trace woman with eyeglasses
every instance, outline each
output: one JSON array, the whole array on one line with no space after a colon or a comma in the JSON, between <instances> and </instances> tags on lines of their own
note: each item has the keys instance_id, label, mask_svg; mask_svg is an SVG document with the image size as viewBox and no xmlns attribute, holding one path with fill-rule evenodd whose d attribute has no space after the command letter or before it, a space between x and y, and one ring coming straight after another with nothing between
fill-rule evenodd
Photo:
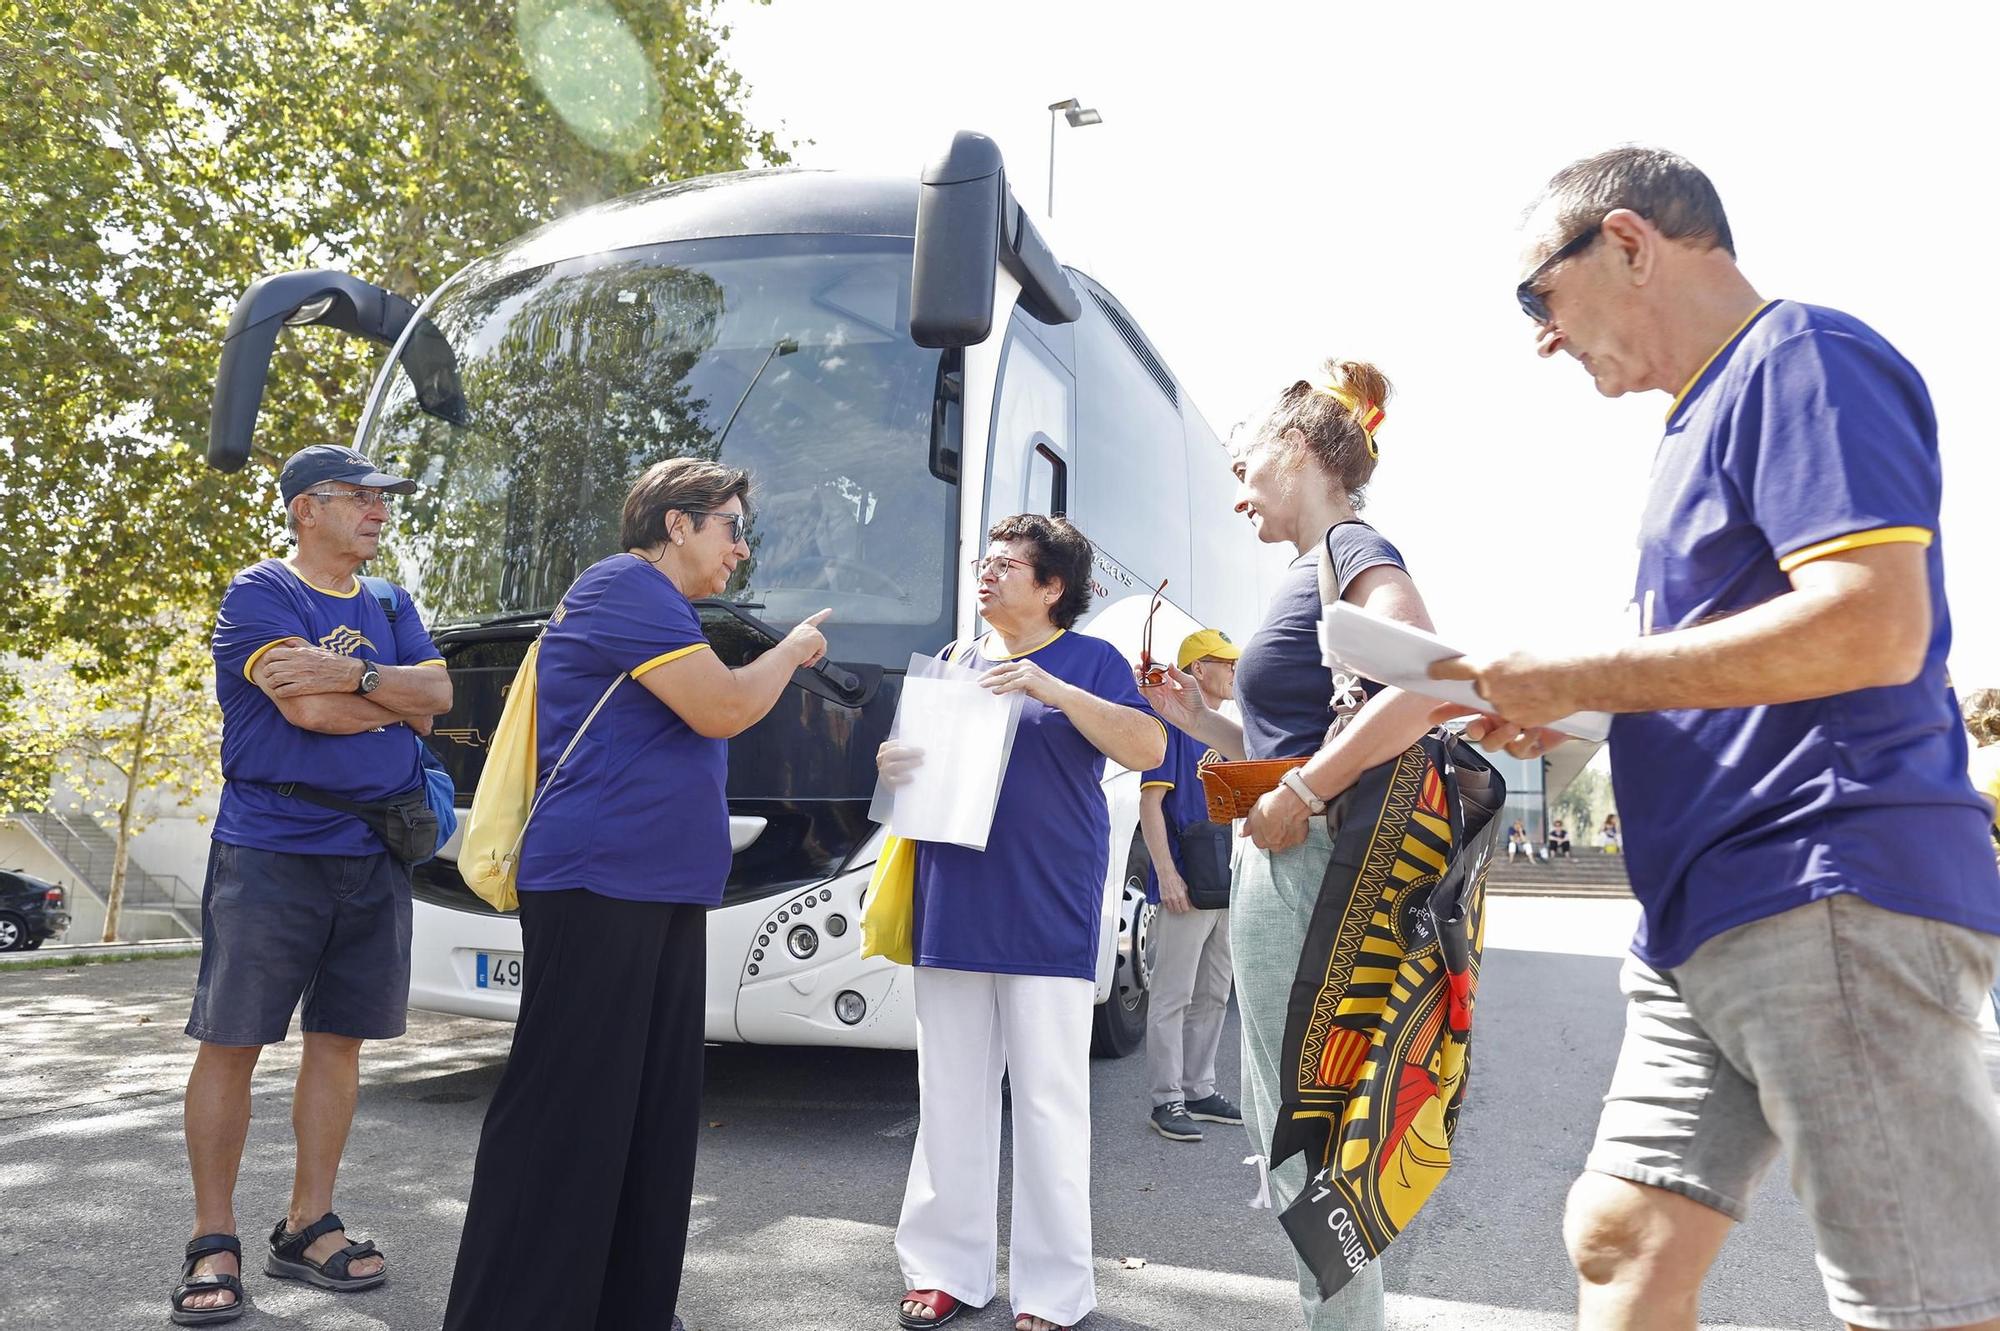
<instances>
[{"instance_id":1,"label":"woman with eyeglasses","mask_svg":"<svg viewBox=\"0 0 2000 1331\"><path fill-rule=\"evenodd\" d=\"M1238 485L1234 507L1255 525L1262 542L1291 545L1297 553L1236 667L1236 695L1241 724L1206 706L1193 680L1177 670L1143 694L1156 713L1232 760L1309 759L1256 801L1234 860L1231 929L1242 1031L1244 1113L1255 1151L1283 1158L1272 1146L1286 1087L1281 1053L1299 960L1334 851L1331 818L1317 816L1370 770L1400 757L1429 730L1433 701L1327 668L1319 645L1321 551L1328 552L1337 596L1371 613L1427 629L1432 625L1397 548L1357 516L1379 457L1375 438L1391 388L1385 376L1370 364L1329 360L1316 374L1287 383L1264 418L1231 448ZM1300 1294L1309 1331L1366 1331L1384 1326L1381 1262L1368 1261L1332 1299L1321 1299L1315 1274L1299 1262ZM1281 1212L1299 1196L1307 1177L1306 1163L1295 1153L1269 1175L1273 1204Z\"/></svg>"},{"instance_id":2,"label":"woman with eyeglasses","mask_svg":"<svg viewBox=\"0 0 2000 1331\"><path fill-rule=\"evenodd\" d=\"M646 469L624 499L620 552L583 571L552 612L539 649L535 736L544 789L524 831L518 877L524 953L521 1004L512 1050L484 1122L444 1327L453 1330L673 1327L689 1218L703 1072L706 911L719 902L732 857L724 789L728 740L769 713L795 671L825 654L821 610L752 662L730 670L709 649L693 600L721 593L744 558L749 474L699 459L671 459Z\"/></svg>"},{"instance_id":3,"label":"woman with eyeglasses","mask_svg":"<svg viewBox=\"0 0 2000 1331\"><path fill-rule=\"evenodd\" d=\"M989 632L939 655L979 671L984 688L1026 695L985 851L929 842L917 846L914 947L921 1117L897 1237L897 1254L906 1284L898 1321L919 1331L991 1301L997 1291L997 1219L1002 1076L1007 1075L1012 1096L1013 1196L1009 1283L1015 1331L1056 1331L1073 1325L1095 1306L1089 1195L1089 1053L1099 928L1111 833L1102 780L1106 759L1141 773L1163 761L1165 727L1142 706L1130 667L1110 642L1070 631L1090 600L1091 543L1066 520L1025 513L994 524L985 556L974 562L977 601ZM878 752L878 766L892 784L923 763L921 751L890 742Z\"/></svg>"}]
</instances>

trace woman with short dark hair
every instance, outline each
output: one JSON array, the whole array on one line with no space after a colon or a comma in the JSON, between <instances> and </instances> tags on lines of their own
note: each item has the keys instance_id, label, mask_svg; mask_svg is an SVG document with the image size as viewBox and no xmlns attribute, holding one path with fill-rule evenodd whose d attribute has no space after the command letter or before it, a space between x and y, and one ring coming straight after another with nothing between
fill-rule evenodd
<instances>
[{"instance_id":1,"label":"woman with short dark hair","mask_svg":"<svg viewBox=\"0 0 2000 1331\"><path fill-rule=\"evenodd\" d=\"M719 902L731 859L726 798L727 740L768 714L796 670L824 655L820 611L755 660L732 671L710 652L693 600L721 593L744 558L750 476L703 460L674 458L646 469L625 498L621 530L626 549L584 570L553 611L540 643L536 705L537 761L544 785L522 839L518 883L524 953L521 1006L511 1053L485 1119L444 1327L451 1331L666 1326L677 1301L691 1200L703 1066L706 911Z\"/></svg>"},{"instance_id":2,"label":"woman with short dark hair","mask_svg":"<svg viewBox=\"0 0 2000 1331\"><path fill-rule=\"evenodd\" d=\"M1066 520L1025 513L994 524L985 556L974 561L980 614L991 630L972 644L940 654L982 672L988 690L1026 695L985 851L929 842L917 847L914 948L921 1113L896 1244L907 1287L898 1315L903 1327L922 1329L951 1319L963 1305L984 1306L997 1290L997 1217L1002 1075L1011 1085L1014 1162L1010 1284L1016 1331L1049 1331L1075 1323L1095 1305L1089 1204L1089 1053L1098 939L1111 829L1102 780L1106 758L1139 773L1158 765L1165 755L1165 727L1142 706L1129 665L1109 642L1069 631L1090 601L1091 544ZM877 762L892 784L922 762L920 752L893 742L880 749Z\"/></svg>"}]
</instances>

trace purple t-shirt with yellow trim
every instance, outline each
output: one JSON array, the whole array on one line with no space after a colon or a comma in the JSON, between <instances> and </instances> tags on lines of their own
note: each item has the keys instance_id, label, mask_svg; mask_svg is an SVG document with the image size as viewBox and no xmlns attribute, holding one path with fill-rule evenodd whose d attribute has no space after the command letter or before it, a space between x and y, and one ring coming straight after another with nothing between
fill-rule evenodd
<instances>
[{"instance_id":1,"label":"purple t-shirt with yellow trim","mask_svg":"<svg viewBox=\"0 0 2000 1331\"><path fill-rule=\"evenodd\" d=\"M538 770L548 784L524 834L518 885L522 892L581 888L624 900L714 905L720 901L731 860L726 797L727 741L701 736L637 680L650 670L708 647L695 607L656 567L631 554L617 554L588 568L562 598L541 641L538 665L536 731ZM583 724L621 672L628 674L587 727ZM548 776L581 728L583 735L550 782Z\"/></svg>"},{"instance_id":2,"label":"purple t-shirt with yellow trim","mask_svg":"<svg viewBox=\"0 0 2000 1331\"><path fill-rule=\"evenodd\" d=\"M914 964L959 970L1094 979L1102 898L1108 865L1109 819L1103 784L1105 758L1062 711L1027 697L1000 790L987 846L983 852L944 843L918 842L914 918ZM1050 641L1018 657L983 655L998 644L983 638L970 655L955 650L949 658L981 673L1002 661L1029 658L1045 672L1109 702L1144 710L1130 666L1111 643L1081 633L1060 631Z\"/></svg>"},{"instance_id":3,"label":"purple t-shirt with yellow trim","mask_svg":"<svg viewBox=\"0 0 2000 1331\"><path fill-rule=\"evenodd\" d=\"M261 850L300 854L367 855L384 852L385 846L358 818L280 793L274 786L296 781L356 802L379 802L407 792L421 780L416 733L400 723L353 735L327 735L293 726L249 676L268 649L297 640L381 666L444 665L407 592L396 586L397 617L392 625L381 603L355 578L345 593L310 585L284 561L269 558L236 575L223 595L212 637L217 696L223 718L221 766L225 782L211 836L219 842Z\"/></svg>"},{"instance_id":4,"label":"purple t-shirt with yellow trim","mask_svg":"<svg viewBox=\"0 0 2000 1331\"><path fill-rule=\"evenodd\" d=\"M1633 951L1651 966L1672 967L1720 932L1838 893L1852 892L1884 908L2000 933L2000 877L1986 836L1987 816L1967 777L1967 744L1945 668L1951 636L1938 534L1941 476L1934 411L1919 373L1873 329L1837 311L1782 300L1763 306L1692 380L1672 407L1657 456L1642 525L1636 599L1642 631L1669 632L1745 610L1791 590L1787 572L1814 558L1878 543L1913 543L1925 546L1933 630L1922 670L1912 682L1783 705L1622 715L1614 720L1610 749L1633 889L1645 909Z\"/></svg>"},{"instance_id":5,"label":"purple t-shirt with yellow trim","mask_svg":"<svg viewBox=\"0 0 2000 1331\"><path fill-rule=\"evenodd\" d=\"M1201 768L1220 760L1220 754L1176 727L1167 726L1167 753L1161 765L1144 774L1141 788L1165 787L1161 813L1167 832L1171 857L1178 872L1186 875L1179 834L1186 826L1208 819L1206 797L1199 776ZM1149 859L1147 875L1147 901L1157 904L1160 900L1159 883L1156 869Z\"/></svg>"}]
</instances>

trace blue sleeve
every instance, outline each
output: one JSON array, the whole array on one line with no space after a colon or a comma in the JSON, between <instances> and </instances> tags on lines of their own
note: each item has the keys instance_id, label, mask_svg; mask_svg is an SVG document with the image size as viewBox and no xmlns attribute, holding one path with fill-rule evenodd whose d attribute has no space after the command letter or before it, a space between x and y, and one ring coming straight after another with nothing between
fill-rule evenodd
<instances>
[{"instance_id":1,"label":"blue sleeve","mask_svg":"<svg viewBox=\"0 0 2000 1331\"><path fill-rule=\"evenodd\" d=\"M1150 717L1154 715L1139 693L1132 667L1114 645L1099 639L1093 639L1101 645L1091 678L1084 686L1097 697L1110 702L1137 709Z\"/></svg>"},{"instance_id":2,"label":"blue sleeve","mask_svg":"<svg viewBox=\"0 0 2000 1331\"><path fill-rule=\"evenodd\" d=\"M292 638L308 639L309 625L301 618L297 606L289 601L255 568L238 575L228 586L221 601L212 640L212 652L219 674L248 679L251 667L264 650Z\"/></svg>"},{"instance_id":3,"label":"blue sleeve","mask_svg":"<svg viewBox=\"0 0 2000 1331\"><path fill-rule=\"evenodd\" d=\"M596 603L585 616L584 635L589 645L616 671L626 671L636 677L659 665L709 646L692 603L650 568L636 562L630 570L610 579Z\"/></svg>"},{"instance_id":4,"label":"blue sleeve","mask_svg":"<svg viewBox=\"0 0 2000 1331\"><path fill-rule=\"evenodd\" d=\"M1762 361L1725 450L1723 466L1783 568L1841 549L1901 539L1928 545L1936 529L1941 498L1941 477L1931 405L1919 375L1887 346L1850 333L1814 328L1779 343Z\"/></svg>"},{"instance_id":5,"label":"blue sleeve","mask_svg":"<svg viewBox=\"0 0 2000 1331\"><path fill-rule=\"evenodd\" d=\"M1171 726L1166 726L1167 740L1166 750L1161 764L1145 772L1142 777L1142 785L1163 784L1170 787L1178 786L1184 762L1181 750L1186 741L1182 733ZM1147 709L1149 715L1156 715Z\"/></svg>"},{"instance_id":6,"label":"blue sleeve","mask_svg":"<svg viewBox=\"0 0 2000 1331\"><path fill-rule=\"evenodd\" d=\"M417 665L442 661L442 656L431 637L407 591L397 585L392 590L396 600L398 613L393 627L396 649L396 664Z\"/></svg>"},{"instance_id":7,"label":"blue sleeve","mask_svg":"<svg viewBox=\"0 0 2000 1331\"><path fill-rule=\"evenodd\" d=\"M1343 595L1355 578L1368 569L1385 565L1402 569L1406 566L1397 548L1377 531L1363 523L1355 522L1335 526L1327 533L1337 589Z\"/></svg>"}]
</instances>

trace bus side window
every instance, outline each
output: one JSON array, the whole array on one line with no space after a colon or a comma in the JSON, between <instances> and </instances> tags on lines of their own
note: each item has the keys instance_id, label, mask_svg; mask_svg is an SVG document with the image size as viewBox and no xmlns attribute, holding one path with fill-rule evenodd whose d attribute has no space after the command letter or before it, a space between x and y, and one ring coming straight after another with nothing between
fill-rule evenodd
<instances>
[{"instance_id":1,"label":"bus side window","mask_svg":"<svg viewBox=\"0 0 2000 1331\"><path fill-rule=\"evenodd\" d=\"M986 523L1022 511L1057 513L1067 508L1067 463L1073 426L1075 392L1073 376L1016 315L1010 328L1002 360L988 453Z\"/></svg>"},{"instance_id":2,"label":"bus side window","mask_svg":"<svg viewBox=\"0 0 2000 1331\"><path fill-rule=\"evenodd\" d=\"M1029 462L1026 502L1023 511L1053 516L1063 516L1067 510L1067 465L1055 451L1051 442L1044 435L1038 435Z\"/></svg>"}]
</instances>

